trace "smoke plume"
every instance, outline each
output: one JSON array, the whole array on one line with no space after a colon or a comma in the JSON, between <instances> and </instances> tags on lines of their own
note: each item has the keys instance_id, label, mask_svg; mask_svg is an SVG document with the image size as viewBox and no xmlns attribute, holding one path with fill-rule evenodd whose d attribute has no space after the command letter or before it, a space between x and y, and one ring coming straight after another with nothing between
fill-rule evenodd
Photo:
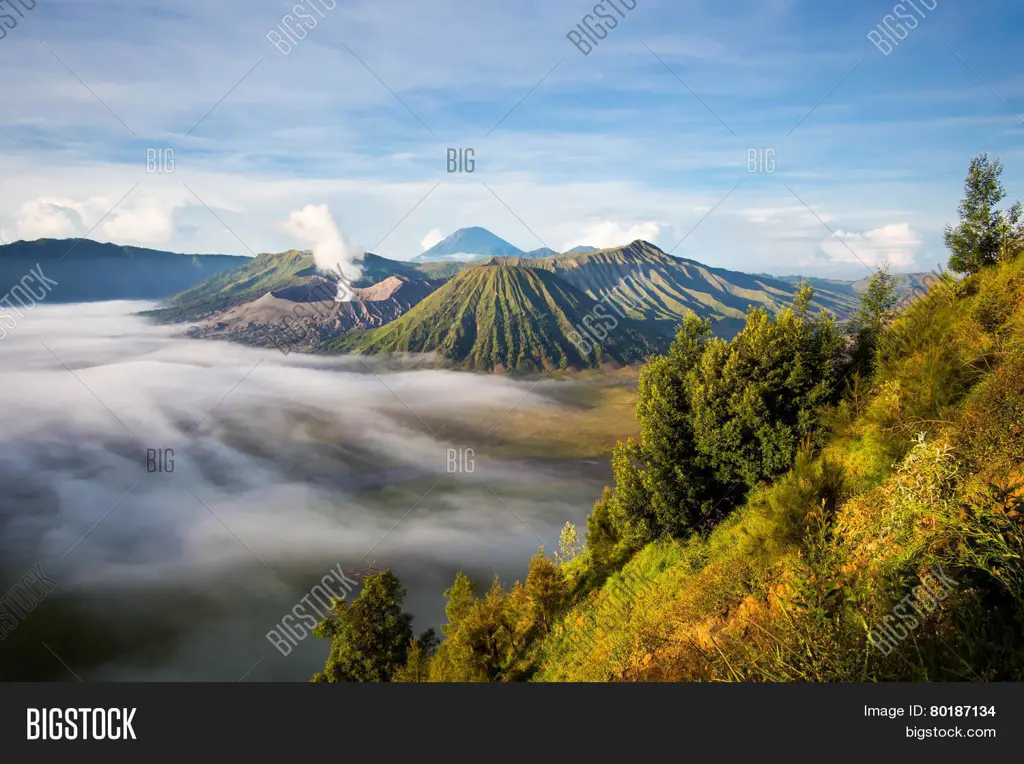
<instances>
[{"instance_id":1,"label":"smoke plume","mask_svg":"<svg viewBox=\"0 0 1024 764\"><path fill-rule=\"evenodd\" d=\"M282 226L283 230L311 247L318 270L338 276L338 290L336 298L338 302L349 302L354 295L349 285L360 278L362 271L362 260L365 253L357 248L350 246L338 227L327 206L328 205L308 205L300 210L293 211Z\"/></svg>"}]
</instances>

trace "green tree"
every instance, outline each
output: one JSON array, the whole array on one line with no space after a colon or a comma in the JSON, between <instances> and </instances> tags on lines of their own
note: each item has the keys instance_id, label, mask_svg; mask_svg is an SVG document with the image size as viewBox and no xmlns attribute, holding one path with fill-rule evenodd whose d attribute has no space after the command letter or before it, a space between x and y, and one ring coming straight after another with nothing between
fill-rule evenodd
<instances>
[{"instance_id":1,"label":"green tree","mask_svg":"<svg viewBox=\"0 0 1024 764\"><path fill-rule=\"evenodd\" d=\"M588 552L590 566L595 573L601 574L614 564L616 551L620 540L610 512L610 506L613 499L613 492L611 488L605 487L601 498L596 502L592 512L587 519L586 543Z\"/></svg>"},{"instance_id":2,"label":"green tree","mask_svg":"<svg viewBox=\"0 0 1024 764\"><path fill-rule=\"evenodd\" d=\"M853 365L867 375L873 370L879 339L884 329L893 319L898 300L896 292L897 279L889 273L888 265L884 265L872 274L867 288L861 296L859 309L848 326L848 332L854 339Z\"/></svg>"},{"instance_id":3,"label":"green tree","mask_svg":"<svg viewBox=\"0 0 1024 764\"><path fill-rule=\"evenodd\" d=\"M636 414L641 439L618 444L613 455L615 490L608 505L608 512L619 536L629 548L638 548L662 534L681 535L698 523L710 506L706 499L709 494L712 477L704 460L694 452L693 419L686 379L702 357L711 333L711 322L690 312L685 318L667 355L652 359L642 370L639 381Z\"/></svg>"},{"instance_id":4,"label":"green tree","mask_svg":"<svg viewBox=\"0 0 1024 764\"><path fill-rule=\"evenodd\" d=\"M802 307L805 295L798 295L794 309L786 309L774 318L760 307L749 312L744 329L730 342L715 340L708 344L700 362L688 378L687 386L692 412L695 451L708 461L717 483L715 499L728 509L743 498L746 491L762 480L785 472L792 464L799 444L807 437L822 438L816 431L817 421L825 406L834 400L843 360L845 342L830 313L808 318Z\"/></svg>"},{"instance_id":5,"label":"green tree","mask_svg":"<svg viewBox=\"0 0 1024 764\"><path fill-rule=\"evenodd\" d=\"M971 274L988 265L1015 257L1024 246L1024 209L1019 201L1005 212L996 208L1006 195L1000 179L1005 167L999 159L991 160L984 153L972 158L964 189L964 197L958 209L960 222L955 228L947 225L945 231L945 242L951 253L948 267L955 272Z\"/></svg>"},{"instance_id":6,"label":"green tree","mask_svg":"<svg viewBox=\"0 0 1024 764\"><path fill-rule=\"evenodd\" d=\"M465 608L465 585L457 583L450 591L458 597L459 606L452 610L457 613L457 620L444 628L447 639L440 646L431 664L431 679L448 682L486 682L498 680L524 646L533 628L533 604L524 587L517 582L510 592L505 592L496 576L490 589L482 598L472 600ZM449 606L454 602L450 595Z\"/></svg>"},{"instance_id":7,"label":"green tree","mask_svg":"<svg viewBox=\"0 0 1024 764\"><path fill-rule=\"evenodd\" d=\"M744 329L731 341L710 338L710 322L688 315L668 353L649 362L642 371L638 391L637 417L641 437L617 445L613 455L614 489L597 504L588 525L588 544L595 563L611 561L618 549L636 549L660 536L682 537L713 522L741 502L751 487L790 468L800 442L810 436L817 439L816 426L823 408L834 400L846 343L830 313L810 314L813 289L804 284L797 292L792 306L773 318L764 309L751 309Z\"/></svg>"},{"instance_id":8,"label":"green tree","mask_svg":"<svg viewBox=\"0 0 1024 764\"><path fill-rule=\"evenodd\" d=\"M530 561L525 588L533 604L534 619L538 622L545 633L549 631L555 616L561 609L568 597L568 585L562 570L554 561L545 557L543 546Z\"/></svg>"},{"instance_id":9,"label":"green tree","mask_svg":"<svg viewBox=\"0 0 1024 764\"><path fill-rule=\"evenodd\" d=\"M570 562L574 559L583 551L584 545L580 537L579 532L574 524L567 521L560 534L559 543L559 549L555 556L560 564L564 564Z\"/></svg>"},{"instance_id":10,"label":"green tree","mask_svg":"<svg viewBox=\"0 0 1024 764\"><path fill-rule=\"evenodd\" d=\"M394 671L392 682L420 683L429 681L431 658L435 652L438 645L438 641L434 630L430 629L418 638L411 641L407 655L406 663Z\"/></svg>"},{"instance_id":11,"label":"green tree","mask_svg":"<svg viewBox=\"0 0 1024 764\"><path fill-rule=\"evenodd\" d=\"M315 682L388 682L397 669L405 664L412 639L411 616L401 610L406 591L393 572L389 570L367 577L359 597L350 605L344 600L335 600L333 611L314 630L315 636L331 640L330 652L323 671L313 676Z\"/></svg>"},{"instance_id":12,"label":"green tree","mask_svg":"<svg viewBox=\"0 0 1024 764\"><path fill-rule=\"evenodd\" d=\"M447 590L444 594L448 601L445 610L448 621L442 628L443 633L447 636L454 634L463 618L470 612L475 601L475 586L466 574L458 572L451 588Z\"/></svg>"}]
</instances>

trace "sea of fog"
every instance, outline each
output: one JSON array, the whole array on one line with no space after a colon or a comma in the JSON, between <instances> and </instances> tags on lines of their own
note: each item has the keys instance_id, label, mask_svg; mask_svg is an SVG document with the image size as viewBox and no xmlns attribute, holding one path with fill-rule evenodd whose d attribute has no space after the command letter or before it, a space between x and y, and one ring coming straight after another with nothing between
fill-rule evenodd
<instances>
[{"instance_id":1,"label":"sea of fog","mask_svg":"<svg viewBox=\"0 0 1024 764\"><path fill-rule=\"evenodd\" d=\"M324 665L328 644L310 636L285 657L264 636L331 570L393 569L405 585L416 632L443 623L444 592L460 569L486 587L496 573L506 584L524 575L528 559L541 544L552 549L566 520L581 524L609 477L607 463L488 456L488 444L506 427L508 411L542 417L557 409L567 383L537 383L448 371L368 369L359 359L312 357L181 337L181 327L157 327L134 315L149 304L120 302L36 307L0 343L0 597L34 567L57 586L0 641L0 679L303 681Z\"/></svg>"}]
</instances>

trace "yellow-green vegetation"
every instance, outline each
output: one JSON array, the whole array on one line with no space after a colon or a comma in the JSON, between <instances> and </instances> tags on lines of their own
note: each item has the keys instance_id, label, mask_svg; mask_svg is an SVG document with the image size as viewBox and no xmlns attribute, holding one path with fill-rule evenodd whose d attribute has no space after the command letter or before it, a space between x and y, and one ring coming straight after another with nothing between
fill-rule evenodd
<instances>
[{"instance_id":1,"label":"yellow-green vegetation","mask_svg":"<svg viewBox=\"0 0 1024 764\"><path fill-rule=\"evenodd\" d=\"M579 530L567 524L553 558L538 551L523 582L481 590L460 573L449 592L444 642L429 633L410 641L409 659L390 675L399 681L1024 681L1024 254L1024 230L1014 213L992 213L1002 191L985 158L972 164L959 228L951 229L952 266L967 278L945 275L926 297L896 316L895 284L884 269L875 274L843 339L829 317L809 314L810 288L799 291L792 307L774 316L752 308L743 331L731 342L710 338L708 320L688 316L668 354L653 359L641 374L637 408L640 437L620 445L613 461L615 483L594 506L583 544Z\"/></svg>"},{"instance_id":2,"label":"yellow-green vegetation","mask_svg":"<svg viewBox=\"0 0 1024 764\"><path fill-rule=\"evenodd\" d=\"M535 655L539 678L555 680L789 680L800 681L1024 679L1024 517L1024 260L1019 259L973 276L960 285L949 279L887 329L874 382L852 381L842 402L831 411L834 437L820 452L804 452L786 476L755 491L745 506L706 536L648 545L606 583L569 611ZM913 598L897 610L923 579L955 582L944 596ZM644 581L644 588L615 607L615 579L624 576Z\"/></svg>"}]
</instances>

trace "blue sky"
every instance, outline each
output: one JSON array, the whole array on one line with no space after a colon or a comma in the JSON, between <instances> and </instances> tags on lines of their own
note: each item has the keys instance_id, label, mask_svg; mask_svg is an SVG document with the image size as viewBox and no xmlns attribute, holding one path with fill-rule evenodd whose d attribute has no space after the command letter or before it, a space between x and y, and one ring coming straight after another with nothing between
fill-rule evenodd
<instances>
[{"instance_id":1,"label":"blue sky","mask_svg":"<svg viewBox=\"0 0 1024 764\"><path fill-rule=\"evenodd\" d=\"M891 0L738 0L731 3L641 0L587 57L565 37L595 5L574 0L434 0L302 0L316 24L285 56L267 37L297 3L260 0L149 2L39 0L0 41L0 65L6 77L0 107L0 231L5 239L81 236L186 252L258 253L302 246L283 224L294 210L325 204L351 244L404 260L415 256L437 238L463 226L482 225L523 248L620 244L639 237L705 263L747 271L857 278L885 259L897 270L926 270L945 260L941 226L953 220L970 156L985 150L1006 162L1005 183L1012 198L1024 197L1024 71L1020 65L1024 6L1011 0L914 0L925 16L887 56L867 38L895 5ZM474 148L474 174L446 174L447 148ZM174 149L174 172L147 172L147 153ZM773 150L774 172L748 173L748 151Z\"/></svg>"}]
</instances>

